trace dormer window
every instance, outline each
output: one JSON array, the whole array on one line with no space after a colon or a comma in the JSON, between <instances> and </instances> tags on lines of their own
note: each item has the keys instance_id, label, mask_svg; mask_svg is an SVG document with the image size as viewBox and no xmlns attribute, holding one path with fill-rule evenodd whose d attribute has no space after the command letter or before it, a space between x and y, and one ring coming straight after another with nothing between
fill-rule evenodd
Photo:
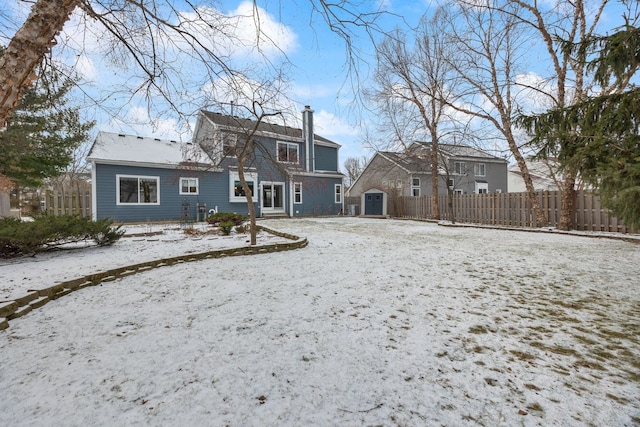
<instances>
[{"instance_id":1,"label":"dormer window","mask_svg":"<svg viewBox=\"0 0 640 427\"><path fill-rule=\"evenodd\" d=\"M288 163L298 163L299 155L299 149L298 144L294 143L282 142L277 142L277 153L279 162Z\"/></svg>"},{"instance_id":2,"label":"dormer window","mask_svg":"<svg viewBox=\"0 0 640 427\"><path fill-rule=\"evenodd\" d=\"M234 155L237 142L237 135L231 134L225 134L223 137L223 156L227 156Z\"/></svg>"}]
</instances>

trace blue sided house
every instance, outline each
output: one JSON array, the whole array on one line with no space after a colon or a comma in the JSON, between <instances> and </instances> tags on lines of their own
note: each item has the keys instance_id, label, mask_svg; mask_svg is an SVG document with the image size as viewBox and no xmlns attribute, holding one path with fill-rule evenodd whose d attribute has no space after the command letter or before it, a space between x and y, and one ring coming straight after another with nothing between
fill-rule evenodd
<instances>
[{"instance_id":1,"label":"blue sided house","mask_svg":"<svg viewBox=\"0 0 640 427\"><path fill-rule=\"evenodd\" d=\"M110 218L121 223L135 222L201 220L211 212L227 212L248 213L247 198L240 183L236 148L243 146L249 137L254 148L244 166L244 175L252 194L252 199L258 216L303 216L336 215L343 211L343 174L339 172L338 156L340 145L313 133L313 111L307 106L302 113L302 129L205 111L199 113L192 141L187 143L104 132L99 133L87 157L92 165L92 210L94 219Z\"/></svg>"}]
</instances>

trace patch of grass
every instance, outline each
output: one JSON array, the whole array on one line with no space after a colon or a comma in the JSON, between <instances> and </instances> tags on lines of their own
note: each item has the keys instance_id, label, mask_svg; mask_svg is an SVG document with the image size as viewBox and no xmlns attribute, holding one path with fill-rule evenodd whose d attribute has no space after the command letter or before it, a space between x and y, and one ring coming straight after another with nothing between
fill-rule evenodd
<instances>
[{"instance_id":1,"label":"patch of grass","mask_svg":"<svg viewBox=\"0 0 640 427\"><path fill-rule=\"evenodd\" d=\"M606 396L615 401L621 404L629 404L630 402L628 399L614 395L610 393L606 393Z\"/></svg>"},{"instance_id":2,"label":"patch of grass","mask_svg":"<svg viewBox=\"0 0 640 427\"><path fill-rule=\"evenodd\" d=\"M539 414L543 414L544 413L544 409L542 407L538 402L534 402L534 403L527 405L527 410L530 412L535 412Z\"/></svg>"},{"instance_id":3,"label":"patch of grass","mask_svg":"<svg viewBox=\"0 0 640 427\"><path fill-rule=\"evenodd\" d=\"M469 333L478 334L484 334L488 333L488 329L484 326L480 325L476 325L469 328Z\"/></svg>"},{"instance_id":4,"label":"patch of grass","mask_svg":"<svg viewBox=\"0 0 640 427\"><path fill-rule=\"evenodd\" d=\"M602 329L598 329L598 335L605 337L623 339L635 341L634 337L632 337L629 333L625 332L621 332L608 329L600 328Z\"/></svg>"},{"instance_id":5,"label":"patch of grass","mask_svg":"<svg viewBox=\"0 0 640 427\"><path fill-rule=\"evenodd\" d=\"M590 338L580 334L572 334L573 336L576 340L588 345L594 345L598 344L598 342Z\"/></svg>"},{"instance_id":6,"label":"patch of grass","mask_svg":"<svg viewBox=\"0 0 640 427\"><path fill-rule=\"evenodd\" d=\"M509 352L518 358L518 359L528 361L528 360L532 360L536 358L534 355L518 350L510 350Z\"/></svg>"}]
</instances>

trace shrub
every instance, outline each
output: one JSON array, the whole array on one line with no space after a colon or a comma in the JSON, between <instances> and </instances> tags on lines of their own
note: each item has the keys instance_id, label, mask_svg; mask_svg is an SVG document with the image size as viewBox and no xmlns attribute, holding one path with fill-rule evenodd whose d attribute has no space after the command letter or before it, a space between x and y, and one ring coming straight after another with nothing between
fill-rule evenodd
<instances>
[{"instance_id":1,"label":"shrub","mask_svg":"<svg viewBox=\"0 0 640 427\"><path fill-rule=\"evenodd\" d=\"M83 241L92 240L99 246L111 245L121 238L125 231L113 226L111 220L105 219L93 222L90 218L84 218L77 216L45 216L36 217L33 222L24 222L14 218L6 218L0 219L0 257L8 258L28 254L32 254L61 247L66 244Z\"/></svg>"},{"instance_id":2,"label":"shrub","mask_svg":"<svg viewBox=\"0 0 640 427\"><path fill-rule=\"evenodd\" d=\"M235 231L240 234L244 234L248 233L250 229L249 225L245 224L241 225L239 225L235 227Z\"/></svg>"},{"instance_id":3,"label":"shrub","mask_svg":"<svg viewBox=\"0 0 640 427\"><path fill-rule=\"evenodd\" d=\"M233 226L234 228L234 223L231 221L224 221L219 224L219 228L223 235L228 235L231 233Z\"/></svg>"},{"instance_id":4,"label":"shrub","mask_svg":"<svg viewBox=\"0 0 640 427\"><path fill-rule=\"evenodd\" d=\"M235 213L220 212L220 213L213 214L207 217L206 220L209 224L216 226L220 226L221 223L226 222L231 222L237 226L241 224L249 218L241 214Z\"/></svg>"}]
</instances>

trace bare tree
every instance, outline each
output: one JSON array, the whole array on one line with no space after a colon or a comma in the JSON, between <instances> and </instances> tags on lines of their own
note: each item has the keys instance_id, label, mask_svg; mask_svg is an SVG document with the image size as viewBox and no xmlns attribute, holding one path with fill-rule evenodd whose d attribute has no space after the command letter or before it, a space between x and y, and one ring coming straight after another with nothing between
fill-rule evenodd
<instances>
[{"instance_id":1,"label":"bare tree","mask_svg":"<svg viewBox=\"0 0 640 427\"><path fill-rule=\"evenodd\" d=\"M386 36L377 48L377 65L374 81L377 87L372 95L380 117L385 122L382 126L392 131L389 139L406 151L408 147L417 137L428 136L430 140L429 158L431 167L433 217L440 220L440 211L438 199L439 175L439 142L445 132L443 126L451 125L452 120L447 114L448 106L446 100L449 96L451 86L455 86L455 78L451 77L452 66L445 58L451 55L443 38L444 32L441 24L446 13L445 9L440 9L429 19L423 18L418 29L412 32L413 38L408 38L406 34L398 30Z\"/></svg>"},{"instance_id":2,"label":"bare tree","mask_svg":"<svg viewBox=\"0 0 640 427\"><path fill-rule=\"evenodd\" d=\"M345 160L343 165L345 169L347 182L346 183L347 187L350 187L353 183L363 171L367 163L368 159L364 155L359 157L350 157Z\"/></svg>"},{"instance_id":3,"label":"bare tree","mask_svg":"<svg viewBox=\"0 0 640 427\"><path fill-rule=\"evenodd\" d=\"M110 54L126 68L139 71L138 85L134 90L134 94L144 94L149 104L161 100L176 114L186 114L179 107L180 100L184 97L185 89L182 85L181 61L173 54L179 52L199 66L203 81L211 81L222 76L233 77L239 72L221 45L246 45L247 41L240 39L235 31L238 17L227 16L217 11L214 0L199 0L180 3L186 10L179 9L176 2L165 0L36 0L27 19L11 40L4 55L0 60L0 127L2 127L12 112L22 92L36 77L34 70L60 41L58 36L75 12L83 18L97 24L102 30L100 43L107 47L106 52ZM319 18L345 40L348 64L353 65L357 60L357 53L352 46L359 28L370 33L377 30L376 18L381 14L375 11L368 13L359 11L360 3L347 1L331 2L323 0L309 0L313 11L310 17L312 24ZM265 65L271 65L262 50L265 42L277 50L278 44L263 28L256 0L254 0L252 16L255 28L254 50L262 55Z\"/></svg>"},{"instance_id":4,"label":"bare tree","mask_svg":"<svg viewBox=\"0 0 640 427\"><path fill-rule=\"evenodd\" d=\"M506 142L520 169L530 201L534 209L539 226L545 226L549 221L538 200L524 156L515 134L516 126L514 122L515 115L518 110L518 96L522 88L516 78L519 55L524 55L523 44L527 39L522 22L517 18L519 10L508 2L497 0L461 1L454 9L458 11L448 17L448 37L455 53L449 61L462 83L458 87L455 98L446 100L447 104L453 109L488 122Z\"/></svg>"},{"instance_id":5,"label":"bare tree","mask_svg":"<svg viewBox=\"0 0 640 427\"><path fill-rule=\"evenodd\" d=\"M552 63L552 73L544 78L553 83L553 90L537 91L548 100L551 108L564 108L584 100L592 86L586 79L588 50L582 49L573 51L562 47L566 44L578 45L592 39L607 4L609 0L583 0L564 2L556 7L548 7L536 1L513 0L513 3L519 6L519 12L515 15L511 9L505 8L502 13L512 16L520 23L529 27L541 37L545 51ZM575 207L575 195L577 179L577 165L565 164L563 170L561 213L558 228L569 231L573 226ZM560 157L563 143L545 145L542 155L549 157ZM610 93L615 87L615 83L610 87L599 88L602 93ZM575 134L579 134L579 129L574 129Z\"/></svg>"}]
</instances>

